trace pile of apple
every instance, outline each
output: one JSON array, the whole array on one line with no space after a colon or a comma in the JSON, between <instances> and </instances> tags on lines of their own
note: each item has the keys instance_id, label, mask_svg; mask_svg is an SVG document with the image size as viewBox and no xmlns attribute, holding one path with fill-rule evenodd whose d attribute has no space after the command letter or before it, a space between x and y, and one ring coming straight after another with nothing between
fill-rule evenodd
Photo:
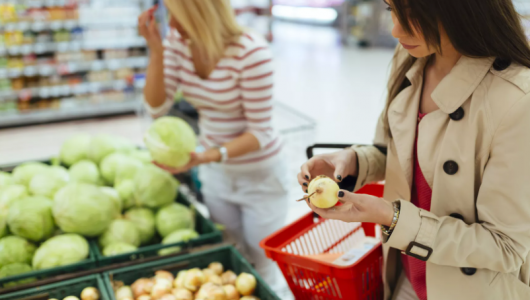
<instances>
[{"instance_id":1,"label":"pile of apple","mask_svg":"<svg viewBox=\"0 0 530 300\"><path fill-rule=\"evenodd\" d=\"M113 283L116 300L260 300L253 295L257 284L256 279L253 275L246 273L242 273L238 275L229 270L225 271L223 265L218 262L214 262L204 269L195 268L178 272L176 278L172 273L162 270L155 272L155 276L151 278L141 278L137 280L130 286L125 286L121 281L114 281Z\"/></svg>"}]
</instances>

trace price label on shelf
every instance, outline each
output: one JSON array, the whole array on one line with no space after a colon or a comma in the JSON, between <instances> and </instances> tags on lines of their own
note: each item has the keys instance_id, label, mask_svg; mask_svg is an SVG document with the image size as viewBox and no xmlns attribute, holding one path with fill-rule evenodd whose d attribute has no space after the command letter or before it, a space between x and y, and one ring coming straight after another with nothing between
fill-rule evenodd
<instances>
[{"instance_id":1,"label":"price label on shelf","mask_svg":"<svg viewBox=\"0 0 530 300\"><path fill-rule=\"evenodd\" d=\"M52 66L46 65L45 66L41 66L39 72L41 76L49 76L53 74L54 72L54 68Z\"/></svg>"},{"instance_id":2,"label":"price label on shelf","mask_svg":"<svg viewBox=\"0 0 530 300\"><path fill-rule=\"evenodd\" d=\"M76 26L77 28L77 22L74 20L68 20L64 22L64 25L63 23L65 29L71 30L75 28Z\"/></svg>"},{"instance_id":3,"label":"price label on shelf","mask_svg":"<svg viewBox=\"0 0 530 300\"><path fill-rule=\"evenodd\" d=\"M24 72L23 72L25 76L30 77L35 76L37 73L37 68L34 66L29 66L24 68Z\"/></svg>"},{"instance_id":4,"label":"price label on shelf","mask_svg":"<svg viewBox=\"0 0 530 300\"><path fill-rule=\"evenodd\" d=\"M20 31L26 31L30 29L31 25L29 22L19 22L17 25L17 30Z\"/></svg>"},{"instance_id":5,"label":"price label on shelf","mask_svg":"<svg viewBox=\"0 0 530 300\"><path fill-rule=\"evenodd\" d=\"M88 84L88 91L91 93L98 93L100 92L102 88L102 84L98 82L93 82Z\"/></svg>"},{"instance_id":6,"label":"price label on shelf","mask_svg":"<svg viewBox=\"0 0 530 300\"><path fill-rule=\"evenodd\" d=\"M121 67L121 63L122 61L118 59L112 59L107 61L107 65L110 70L116 70L120 68Z\"/></svg>"},{"instance_id":7,"label":"price label on shelf","mask_svg":"<svg viewBox=\"0 0 530 300\"><path fill-rule=\"evenodd\" d=\"M59 52L66 52L70 51L70 47L69 42L60 42L56 44L57 50Z\"/></svg>"},{"instance_id":8,"label":"price label on shelf","mask_svg":"<svg viewBox=\"0 0 530 300\"><path fill-rule=\"evenodd\" d=\"M36 54L41 54L47 52L47 51L50 47L45 43L38 43L34 45L33 49ZM50 50L51 52L51 49Z\"/></svg>"},{"instance_id":9,"label":"price label on shelf","mask_svg":"<svg viewBox=\"0 0 530 300\"><path fill-rule=\"evenodd\" d=\"M55 86L50 88L50 96L53 97L59 97L61 95L62 89L61 91L61 86Z\"/></svg>"},{"instance_id":10,"label":"price label on shelf","mask_svg":"<svg viewBox=\"0 0 530 300\"><path fill-rule=\"evenodd\" d=\"M49 98L50 96L51 91L50 88L46 87L44 87L39 89L39 97L44 98Z\"/></svg>"},{"instance_id":11,"label":"price label on shelf","mask_svg":"<svg viewBox=\"0 0 530 300\"><path fill-rule=\"evenodd\" d=\"M34 31L42 31L46 29L47 25L45 22L41 21L36 21L32 23L31 28Z\"/></svg>"},{"instance_id":12,"label":"price label on shelf","mask_svg":"<svg viewBox=\"0 0 530 300\"><path fill-rule=\"evenodd\" d=\"M91 70L94 71L99 71L104 69L104 65L103 62L99 61L93 61L91 66Z\"/></svg>"},{"instance_id":13,"label":"price label on shelf","mask_svg":"<svg viewBox=\"0 0 530 300\"><path fill-rule=\"evenodd\" d=\"M12 46L8 48L8 50L9 54L13 55L17 55L20 54L21 51L21 47L19 46Z\"/></svg>"},{"instance_id":14,"label":"price label on shelf","mask_svg":"<svg viewBox=\"0 0 530 300\"><path fill-rule=\"evenodd\" d=\"M63 28L63 22L61 21L54 21L50 23L50 29L53 30L58 30Z\"/></svg>"},{"instance_id":15,"label":"price label on shelf","mask_svg":"<svg viewBox=\"0 0 530 300\"><path fill-rule=\"evenodd\" d=\"M88 91L88 86L85 84L78 84L74 86L73 85L72 90L73 94L77 95L86 94Z\"/></svg>"},{"instance_id":16,"label":"price label on shelf","mask_svg":"<svg viewBox=\"0 0 530 300\"><path fill-rule=\"evenodd\" d=\"M77 41L74 41L69 43L69 47L70 51L80 51L82 49L82 45L81 42Z\"/></svg>"},{"instance_id":17,"label":"price label on shelf","mask_svg":"<svg viewBox=\"0 0 530 300\"><path fill-rule=\"evenodd\" d=\"M67 96L71 94L71 89L69 85L64 85L60 86L60 95L63 96Z\"/></svg>"},{"instance_id":18,"label":"price label on shelf","mask_svg":"<svg viewBox=\"0 0 530 300\"><path fill-rule=\"evenodd\" d=\"M32 50L32 45L27 44L29 45L24 45L20 47L20 53L23 55L27 55L31 54L33 49Z\"/></svg>"},{"instance_id":19,"label":"price label on shelf","mask_svg":"<svg viewBox=\"0 0 530 300\"><path fill-rule=\"evenodd\" d=\"M11 78L15 78L20 77L22 73L22 69L16 68L10 68L12 69L8 69L8 76Z\"/></svg>"},{"instance_id":20,"label":"price label on shelf","mask_svg":"<svg viewBox=\"0 0 530 300\"><path fill-rule=\"evenodd\" d=\"M12 31L16 31L17 29L17 23L6 23L4 26L5 31L12 32Z\"/></svg>"},{"instance_id":21,"label":"price label on shelf","mask_svg":"<svg viewBox=\"0 0 530 300\"><path fill-rule=\"evenodd\" d=\"M0 68L0 78L3 79L8 77L8 70L6 68L2 68L1 70Z\"/></svg>"}]
</instances>

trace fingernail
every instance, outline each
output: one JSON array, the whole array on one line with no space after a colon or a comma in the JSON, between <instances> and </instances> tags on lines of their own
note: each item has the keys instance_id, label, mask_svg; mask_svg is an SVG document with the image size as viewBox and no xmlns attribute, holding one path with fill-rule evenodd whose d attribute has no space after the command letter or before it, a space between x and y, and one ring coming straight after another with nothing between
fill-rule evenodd
<instances>
[{"instance_id":1,"label":"fingernail","mask_svg":"<svg viewBox=\"0 0 530 300\"><path fill-rule=\"evenodd\" d=\"M308 193L308 192L307 188L305 192Z\"/></svg>"},{"instance_id":2,"label":"fingernail","mask_svg":"<svg viewBox=\"0 0 530 300\"><path fill-rule=\"evenodd\" d=\"M345 196L343 195L345 195L343 191L339 191L338 193L338 197L341 198Z\"/></svg>"},{"instance_id":3,"label":"fingernail","mask_svg":"<svg viewBox=\"0 0 530 300\"><path fill-rule=\"evenodd\" d=\"M342 176L341 175L337 175L337 179L340 181L342 181Z\"/></svg>"},{"instance_id":4,"label":"fingernail","mask_svg":"<svg viewBox=\"0 0 530 300\"><path fill-rule=\"evenodd\" d=\"M305 177L308 181L309 180L309 176L307 175L305 175Z\"/></svg>"},{"instance_id":5,"label":"fingernail","mask_svg":"<svg viewBox=\"0 0 530 300\"><path fill-rule=\"evenodd\" d=\"M303 185L307 187L308 185L308 184L304 182Z\"/></svg>"}]
</instances>

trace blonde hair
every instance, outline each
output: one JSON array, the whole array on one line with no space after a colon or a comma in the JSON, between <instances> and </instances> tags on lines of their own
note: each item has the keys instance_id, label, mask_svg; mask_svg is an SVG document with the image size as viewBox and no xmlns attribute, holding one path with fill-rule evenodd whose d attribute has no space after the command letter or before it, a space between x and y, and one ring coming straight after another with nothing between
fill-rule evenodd
<instances>
[{"instance_id":1,"label":"blonde hair","mask_svg":"<svg viewBox=\"0 0 530 300\"><path fill-rule=\"evenodd\" d=\"M172 15L180 24L186 32L192 43L196 45L202 60L207 62L207 64L213 68L223 56L227 45L231 42L235 41L243 32L242 28L238 25L232 8L230 4L229 0L164 0L165 4Z\"/></svg>"}]
</instances>

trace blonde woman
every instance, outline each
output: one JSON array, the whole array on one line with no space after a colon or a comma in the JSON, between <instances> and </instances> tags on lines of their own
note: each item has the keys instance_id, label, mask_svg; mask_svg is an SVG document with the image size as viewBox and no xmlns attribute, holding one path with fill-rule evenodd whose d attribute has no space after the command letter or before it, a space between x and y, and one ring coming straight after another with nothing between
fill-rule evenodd
<instances>
[{"instance_id":1,"label":"blonde woman","mask_svg":"<svg viewBox=\"0 0 530 300\"><path fill-rule=\"evenodd\" d=\"M166 0L165 3L171 15L170 31L163 42L150 10L139 16L139 31L147 41L151 53L144 93L147 108L154 117L165 115L173 103L173 97L177 91L182 91L186 100L199 111L200 143L207 151L192 154L192 161L184 168L174 169L161 166L173 173L184 172L198 165L205 201L211 213L213 220L224 225L229 233L245 246L258 271L270 284L277 276L274 264L266 258L259 246L260 241L283 225L286 215L285 205L287 200L286 167L281 155L282 144L271 125L273 76L272 55L265 40L259 35L246 30L237 25L232 8L227 0Z\"/></svg>"}]
</instances>

